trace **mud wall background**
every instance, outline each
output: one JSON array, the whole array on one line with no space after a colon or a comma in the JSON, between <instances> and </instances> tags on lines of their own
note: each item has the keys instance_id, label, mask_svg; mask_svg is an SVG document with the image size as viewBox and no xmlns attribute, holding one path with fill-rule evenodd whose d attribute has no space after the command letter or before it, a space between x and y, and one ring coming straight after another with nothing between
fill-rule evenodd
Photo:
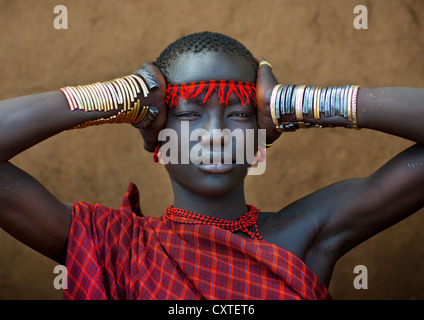
<instances>
[{"instance_id":1,"label":"mud wall background","mask_svg":"<svg viewBox=\"0 0 424 320\"><path fill-rule=\"evenodd\" d=\"M240 40L256 55L270 59L279 82L316 85L407 86L424 88L424 2L417 0L320 0L227 0L211 1L189 0L122 1L66 0L60 1L0 0L0 99L54 90L66 85L83 84L106 80L131 73L145 61L154 60L169 43L186 34L206 30L221 32ZM117 208L129 182L136 182L142 194L142 209L146 215L160 216L172 201L171 187L166 173L160 164L153 164L151 155L144 151L139 133L128 125L109 125L101 127L62 133L17 156L12 162L33 175L60 199L69 202L83 199ZM248 177L246 189L248 200L263 210L274 211L315 190L342 179L368 175L412 143L402 139L367 130L326 129L322 130L309 130L283 135L268 152L266 173L262 176ZM336 266L329 290L336 299L424 299L424 235L422 231L424 216L421 211L408 219L368 240L344 256ZM0 229L0 299L61 299L62 292L53 288L55 263L26 247ZM54 7L60 4L68 8L68 30L57 30L53 27ZM368 8L368 30L355 30L353 8L360 3ZM353 286L355 265L365 265L368 269L368 290L356 290Z\"/></svg>"}]
</instances>

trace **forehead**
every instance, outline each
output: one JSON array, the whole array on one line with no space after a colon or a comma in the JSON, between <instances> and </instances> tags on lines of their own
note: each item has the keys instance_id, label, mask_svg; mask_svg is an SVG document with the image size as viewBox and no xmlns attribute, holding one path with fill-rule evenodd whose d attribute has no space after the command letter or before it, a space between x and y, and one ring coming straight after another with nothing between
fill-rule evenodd
<instances>
[{"instance_id":1,"label":"forehead","mask_svg":"<svg viewBox=\"0 0 424 320\"><path fill-rule=\"evenodd\" d=\"M249 82L256 82L255 74L247 60L236 56L232 54L227 54L219 52L203 52L199 53L189 53L180 55L175 61L169 70L169 81L173 83L182 83L215 80L231 80Z\"/></svg>"}]
</instances>

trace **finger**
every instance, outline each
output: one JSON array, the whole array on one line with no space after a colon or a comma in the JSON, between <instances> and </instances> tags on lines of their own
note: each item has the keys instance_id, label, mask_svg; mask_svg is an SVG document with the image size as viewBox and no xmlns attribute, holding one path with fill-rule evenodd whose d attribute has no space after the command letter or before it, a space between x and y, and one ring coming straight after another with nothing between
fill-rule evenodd
<instances>
[{"instance_id":1,"label":"finger","mask_svg":"<svg viewBox=\"0 0 424 320\"><path fill-rule=\"evenodd\" d=\"M142 136L144 141L143 146L146 151L151 152L153 153L155 150L158 143L158 140L153 138L153 137L158 135L158 133L152 133L151 130L147 129L139 129L139 133L140 132Z\"/></svg>"},{"instance_id":2,"label":"finger","mask_svg":"<svg viewBox=\"0 0 424 320\"><path fill-rule=\"evenodd\" d=\"M275 84L278 82L272 71L272 66L270 62L264 58L262 57L256 57L255 59L258 64L258 80L265 83L266 84Z\"/></svg>"},{"instance_id":3,"label":"finger","mask_svg":"<svg viewBox=\"0 0 424 320\"><path fill-rule=\"evenodd\" d=\"M165 80L161 72L153 63L154 62L144 62L142 66L143 69L148 71L149 72L161 83L158 83L164 86L165 84Z\"/></svg>"},{"instance_id":4,"label":"finger","mask_svg":"<svg viewBox=\"0 0 424 320\"><path fill-rule=\"evenodd\" d=\"M132 73L142 77L146 83L149 89L150 90L151 90L158 87L159 86L154 76L148 71L144 69L140 69Z\"/></svg>"},{"instance_id":5,"label":"finger","mask_svg":"<svg viewBox=\"0 0 424 320\"><path fill-rule=\"evenodd\" d=\"M146 115L140 122L136 123L132 123L132 126L139 129L144 129L150 126L158 114L158 110L155 108L154 107L150 107Z\"/></svg>"},{"instance_id":6,"label":"finger","mask_svg":"<svg viewBox=\"0 0 424 320\"><path fill-rule=\"evenodd\" d=\"M145 62L147 63L143 63L142 68L137 70L132 74L135 74L141 76L145 81L149 89L149 90L153 90L159 87L163 90L166 86L166 84L163 76L159 69L152 63L154 62Z\"/></svg>"},{"instance_id":7,"label":"finger","mask_svg":"<svg viewBox=\"0 0 424 320\"><path fill-rule=\"evenodd\" d=\"M263 61L267 61L268 60L262 57L255 57L255 61L256 61L258 65Z\"/></svg>"},{"instance_id":8,"label":"finger","mask_svg":"<svg viewBox=\"0 0 424 320\"><path fill-rule=\"evenodd\" d=\"M270 62L266 59L262 57L256 57L255 60L257 63L260 69L263 66L265 66L271 69L272 71L272 66Z\"/></svg>"}]
</instances>

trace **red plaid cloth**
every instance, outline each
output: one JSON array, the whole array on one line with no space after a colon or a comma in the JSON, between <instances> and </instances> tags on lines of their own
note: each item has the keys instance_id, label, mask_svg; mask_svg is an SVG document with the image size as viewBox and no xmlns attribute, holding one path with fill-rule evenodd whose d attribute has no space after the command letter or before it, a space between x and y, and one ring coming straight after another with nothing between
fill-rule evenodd
<instances>
[{"instance_id":1,"label":"red plaid cloth","mask_svg":"<svg viewBox=\"0 0 424 320\"><path fill-rule=\"evenodd\" d=\"M269 243L240 237L226 230L212 226L195 224L183 224L171 221L163 216L159 218L145 217L140 212L138 190L134 184L130 184L121 206L120 211L84 202L76 202L73 207L72 222L69 238L66 265L68 272L68 289L64 291L64 299L219 299L224 300L239 299L331 299L329 292L316 276L299 258L277 246Z\"/></svg>"}]
</instances>

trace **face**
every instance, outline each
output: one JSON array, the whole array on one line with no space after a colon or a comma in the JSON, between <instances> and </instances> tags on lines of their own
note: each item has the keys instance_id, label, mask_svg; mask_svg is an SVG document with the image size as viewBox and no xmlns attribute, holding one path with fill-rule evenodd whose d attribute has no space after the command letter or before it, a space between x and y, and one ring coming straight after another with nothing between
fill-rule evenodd
<instances>
[{"instance_id":1,"label":"face","mask_svg":"<svg viewBox=\"0 0 424 320\"><path fill-rule=\"evenodd\" d=\"M256 109L251 103L242 105L234 93L226 104L221 103L216 91L209 100L204 103L202 95L190 100L179 99L178 104L169 109L166 127L178 133L179 164L165 164L174 187L183 188L188 191L205 196L221 196L229 193L237 188L243 187L243 182L250 165L246 158L246 131L254 132L253 137L257 137ZM256 82L255 75L249 63L243 59L226 54L214 52L182 55L175 63L170 73L169 81L173 83L185 83L214 80L230 80L248 82ZM188 161L181 165L183 150L180 146L187 146ZM239 159L237 154L242 146L243 158ZM238 133L237 139L233 133ZM256 149L256 144L252 148ZM198 153L200 147L202 151Z\"/></svg>"}]
</instances>

